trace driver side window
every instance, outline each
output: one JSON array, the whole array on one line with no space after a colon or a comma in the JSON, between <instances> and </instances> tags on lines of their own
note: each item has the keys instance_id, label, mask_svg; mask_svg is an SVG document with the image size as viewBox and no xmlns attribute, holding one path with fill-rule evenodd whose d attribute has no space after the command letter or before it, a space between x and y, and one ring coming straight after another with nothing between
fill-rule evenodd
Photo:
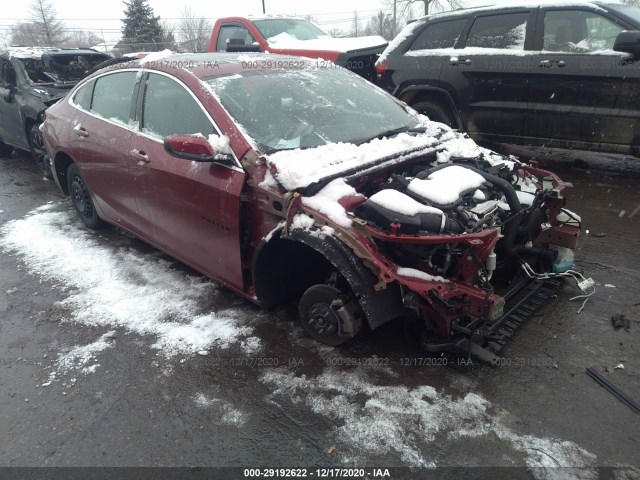
<instances>
[{"instance_id":1,"label":"driver side window","mask_svg":"<svg viewBox=\"0 0 640 480\"><path fill-rule=\"evenodd\" d=\"M599 51L612 50L617 35L625 29L603 16L591 12L575 10L546 11L544 22L544 31L543 50L554 52L587 53Z\"/></svg>"},{"instance_id":2,"label":"driver side window","mask_svg":"<svg viewBox=\"0 0 640 480\"><path fill-rule=\"evenodd\" d=\"M151 73L146 83L142 122L141 126L144 132L155 136L164 137L179 134L201 134L206 137L214 132L213 126L201 107L188 91L181 85L167 76Z\"/></svg>"}]
</instances>

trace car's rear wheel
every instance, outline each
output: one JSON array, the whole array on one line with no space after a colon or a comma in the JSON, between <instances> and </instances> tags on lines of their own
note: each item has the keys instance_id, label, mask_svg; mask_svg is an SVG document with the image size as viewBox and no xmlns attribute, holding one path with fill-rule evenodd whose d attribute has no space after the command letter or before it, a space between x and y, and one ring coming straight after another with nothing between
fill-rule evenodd
<instances>
[{"instance_id":1,"label":"car's rear wheel","mask_svg":"<svg viewBox=\"0 0 640 480\"><path fill-rule=\"evenodd\" d=\"M332 286L323 284L319 284L311 287L304 292L299 304L299 312L302 325L305 330L311 337L324 344L335 346L342 344L354 337L360 330L362 326L362 315L357 301L351 294L347 294Z\"/></svg>"},{"instance_id":2,"label":"car's rear wheel","mask_svg":"<svg viewBox=\"0 0 640 480\"><path fill-rule=\"evenodd\" d=\"M29 145L31 153L38 167L46 178L52 178L48 155L47 155L41 130L39 124L31 126L29 133Z\"/></svg>"},{"instance_id":3,"label":"car's rear wheel","mask_svg":"<svg viewBox=\"0 0 640 480\"><path fill-rule=\"evenodd\" d=\"M4 157L8 157L13 151L14 150L11 146L6 144L1 141L0 142L0 156Z\"/></svg>"},{"instance_id":4,"label":"car's rear wheel","mask_svg":"<svg viewBox=\"0 0 640 480\"><path fill-rule=\"evenodd\" d=\"M456 127L453 115L449 108L435 102L427 101L421 101L423 102L418 102L412 105L413 108L420 113L425 115L432 121L443 123L453 128Z\"/></svg>"},{"instance_id":5,"label":"car's rear wheel","mask_svg":"<svg viewBox=\"0 0 640 480\"><path fill-rule=\"evenodd\" d=\"M67 181L69 193L73 204L81 220L85 226L91 229L99 229L106 224L99 218L90 194L89 190L76 165L72 163L67 170Z\"/></svg>"}]
</instances>

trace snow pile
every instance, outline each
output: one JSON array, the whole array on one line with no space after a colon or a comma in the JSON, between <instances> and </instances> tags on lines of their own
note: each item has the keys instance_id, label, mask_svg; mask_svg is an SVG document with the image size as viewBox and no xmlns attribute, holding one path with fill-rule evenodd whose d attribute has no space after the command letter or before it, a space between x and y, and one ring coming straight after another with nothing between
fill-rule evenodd
<instances>
[{"instance_id":1,"label":"snow pile","mask_svg":"<svg viewBox=\"0 0 640 480\"><path fill-rule=\"evenodd\" d=\"M109 331L103 335L97 340L90 344L82 346L77 345L71 348L67 353L59 355L54 366L54 370L49 376L49 380L40 386L48 386L60 376L75 372L86 374L94 372L100 365L96 360L97 354L113 346L112 340L115 336L115 331ZM68 384L73 385L76 381L74 377L69 380Z\"/></svg>"},{"instance_id":2,"label":"snow pile","mask_svg":"<svg viewBox=\"0 0 640 480\"><path fill-rule=\"evenodd\" d=\"M285 32L283 32L267 39L269 46L273 49L302 50L347 52L355 50L385 46L388 42L380 36L372 36L345 38L335 38L328 35L308 40L301 40L297 39Z\"/></svg>"},{"instance_id":3,"label":"snow pile","mask_svg":"<svg viewBox=\"0 0 640 480\"><path fill-rule=\"evenodd\" d=\"M305 214L301 213L300 214L296 214L293 218L291 222L291 229L310 229L314 224L314 219Z\"/></svg>"},{"instance_id":4,"label":"snow pile","mask_svg":"<svg viewBox=\"0 0 640 480\"><path fill-rule=\"evenodd\" d=\"M352 221L347 215L343 206L338 203L341 198L355 196L357 193L354 188L347 184L342 178L332 181L327 185L317 194L311 197L303 197L301 202L305 205L325 215L338 225L347 228L352 225Z\"/></svg>"},{"instance_id":5,"label":"snow pile","mask_svg":"<svg viewBox=\"0 0 640 480\"><path fill-rule=\"evenodd\" d=\"M450 281L440 276L434 276L422 271L410 268L401 267L397 269L397 274L401 276L415 278L424 280L428 281L432 281L446 283Z\"/></svg>"},{"instance_id":6,"label":"snow pile","mask_svg":"<svg viewBox=\"0 0 640 480\"><path fill-rule=\"evenodd\" d=\"M410 216L414 216L423 213L428 213L440 215L444 214L442 210L422 204L405 194L393 189L386 189L376 193L369 198L369 201L379 206L400 214Z\"/></svg>"},{"instance_id":7,"label":"snow pile","mask_svg":"<svg viewBox=\"0 0 640 480\"><path fill-rule=\"evenodd\" d=\"M212 148L216 154L226 154L231 155L232 153L229 137L225 135L218 135L212 134L208 136L208 141Z\"/></svg>"},{"instance_id":8,"label":"snow pile","mask_svg":"<svg viewBox=\"0 0 640 480\"><path fill-rule=\"evenodd\" d=\"M508 414L495 408L484 398L472 392L456 399L446 395L427 385L412 388L402 385L385 385L374 380L364 367L351 370L327 368L317 377L298 376L283 369L270 370L264 373L260 380L273 390L270 400L288 410L288 403L301 404L335 424L335 439L346 463L365 464L382 455L397 454L405 464L411 466L434 467L436 458L452 443L467 439L481 439L489 435L497 436L506 447L518 453L514 458L504 458L505 466L512 466L520 460L520 453L526 456L526 464L537 478L550 478L557 470L558 466L596 468L596 457L572 442L520 434L511 429ZM597 470L575 472L583 478L597 478ZM499 458L489 457L478 460L494 467ZM562 471L563 478L571 478L571 471Z\"/></svg>"},{"instance_id":9,"label":"snow pile","mask_svg":"<svg viewBox=\"0 0 640 480\"><path fill-rule=\"evenodd\" d=\"M60 302L61 306L71 311L71 321L93 326L121 327L139 334L156 336L154 346L167 356L179 354L192 354L215 347L226 348L250 334L252 329L241 324L238 311L231 310L215 312L203 310L201 306L217 290L215 284L200 277L190 276L171 268L171 262L124 247L117 248L107 247L97 239L95 235L82 227L74 212L55 210L55 205L47 205L34 210L24 218L6 223L0 230L0 246L6 251L19 254L31 273L61 284L63 290L69 290L68 297Z\"/></svg>"},{"instance_id":10,"label":"snow pile","mask_svg":"<svg viewBox=\"0 0 640 480\"><path fill-rule=\"evenodd\" d=\"M409 191L427 200L440 205L449 205L455 203L463 192L480 187L486 181L481 175L474 171L461 166L454 165L434 172L426 179L420 179L416 178L411 181L408 186Z\"/></svg>"},{"instance_id":11,"label":"snow pile","mask_svg":"<svg viewBox=\"0 0 640 480\"><path fill-rule=\"evenodd\" d=\"M246 414L237 409L229 402L215 398L210 398L199 392L194 398L194 402L200 407L210 409L213 416L212 421L219 425L240 426L244 425L246 421Z\"/></svg>"}]
</instances>

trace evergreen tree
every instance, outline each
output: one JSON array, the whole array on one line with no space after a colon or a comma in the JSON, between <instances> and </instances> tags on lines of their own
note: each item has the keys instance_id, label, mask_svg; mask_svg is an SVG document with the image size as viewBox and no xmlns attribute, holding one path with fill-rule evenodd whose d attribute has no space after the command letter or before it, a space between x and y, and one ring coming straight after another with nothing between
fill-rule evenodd
<instances>
[{"instance_id":1,"label":"evergreen tree","mask_svg":"<svg viewBox=\"0 0 640 480\"><path fill-rule=\"evenodd\" d=\"M122 44L128 45L130 51L155 51L163 49L164 33L160 24L160 17L154 16L152 8L148 5L147 0L130 0L130 2L124 1L126 6L125 17L123 20L123 33Z\"/></svg>"}]
</instances>

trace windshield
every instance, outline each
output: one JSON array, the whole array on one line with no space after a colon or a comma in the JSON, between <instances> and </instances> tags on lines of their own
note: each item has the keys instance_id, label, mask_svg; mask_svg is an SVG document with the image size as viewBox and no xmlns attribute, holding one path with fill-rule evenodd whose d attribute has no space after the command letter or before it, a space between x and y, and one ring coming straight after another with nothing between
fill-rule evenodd
<instances>
[{"instance_id":1,"label":"windshield","mask_svg":"<svg viewBox=\"0 0 640 480\"><path fill-rule=\"evenodd\" d=\"M418 120L391 97L360 77L336 66L330 68L266 71L254 71L223 77L212 77L204 79L230 114L247 132L265 153L298 148L310 148L332 143L361 143L380 136L389 135L418 126Z\"/></svg>"},{"instance_id":2,"label":"windshield","mask_svg":"<svg viewBox=\"0 0 640 480\"><path fill-rule=\"evenodd\" d=\"M328 36L328 34L313 24L305 20L287 19L267 19L265 20L257 20L253 21L255 26L266 39L270 39L284 33L293 38L299 40L310 40Z\"/></svg>"},{"instance_id":3,"label":"windshield","mask_svg":"<svg viewBox=\"0 0 640 480\"><path fill-rule=\"evenodd\" d=\"M30 58L24 59L19 59L31 81L38 84L45 83L76 83L85 76L88 71L96 65L110 58L111 57L102 54L90 55L45 55L41 58L35 59Z\"/></svg>"}]
</instances>

